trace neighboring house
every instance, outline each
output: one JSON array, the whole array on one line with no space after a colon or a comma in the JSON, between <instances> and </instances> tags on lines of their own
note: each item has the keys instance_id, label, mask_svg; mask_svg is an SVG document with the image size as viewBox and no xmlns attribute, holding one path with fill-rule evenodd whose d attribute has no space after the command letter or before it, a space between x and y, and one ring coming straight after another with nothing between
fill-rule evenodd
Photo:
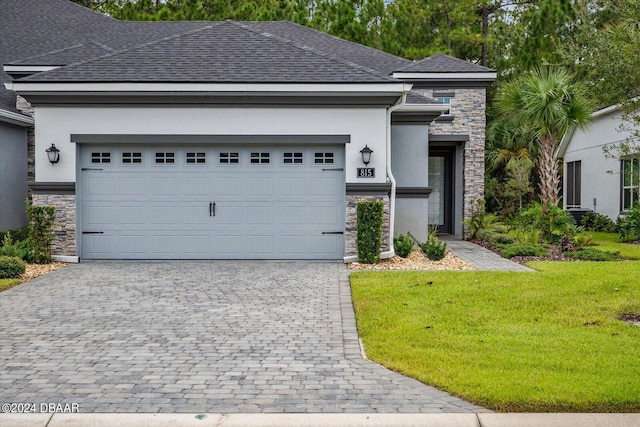
<instances>
[{"instance_id":1,"label":"neighboring house","mask_svg":"<svg viewBox=\"0 0 640 427\"><path fill-rule=\"evenodd\" d=\"M35 138L27 138L36 173L28 179L33 203L52 205L57 209L53 253L66 259L353 259L356 254L356 204L363 200L384 200L383 257L393 253L391 236L410 231L425 240L428 224L438 225L442 233L463 235L462 219L470 214L473 200L483 197L485 110L485 88L497 77L493 70L439 54L416 63L288 22L122 22L92 12L64 0L0 0L0 27L2 42L13 45L12 55L3 59L7 89L17 94L18 110L36 114ZM46 150L56 145L61 160L50 164ZM20 40L27 25L37 33L28 40ZM363 157L365 147L372 151L370 160Z\"/></svg>"},{"instance_id":2,"label":"neighboring house","mask_svg":"<svg viewBox=\"0 0 640 427\"><path fill-rule=\"evenodd\" d=\"M591 210L607 216L615 221L620 214L624 214L633 204L639 202L640 186L640 155L621 158L606 157L603 147L619 143L634 137L634 129L628 126L623 129L622 113L618 106L611 106L594 112L590 127L584 130L572 130L565 135L557 151L557 156L562 159L564 168L563 191L564 208L571 211ZM640 131L636 126L635 132Z\"/></svg>"}]
</instances>

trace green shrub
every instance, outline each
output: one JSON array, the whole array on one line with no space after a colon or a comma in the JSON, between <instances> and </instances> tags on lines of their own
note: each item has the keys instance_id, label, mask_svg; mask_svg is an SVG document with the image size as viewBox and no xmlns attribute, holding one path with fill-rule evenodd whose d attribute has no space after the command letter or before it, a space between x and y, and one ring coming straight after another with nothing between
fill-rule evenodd
<instances>
[{"instance_id":1,"label":"green shrub","mask_svg":"<svg viewBox=\"0 0 640 427\"><path fill-rule=\"evenodd\" d=\"M635 203L632 207L627 213L627 214L618 218L618 223L617 223L621 240L626 241L640 240L640 203Z\"/></svg>"},{"instance_id":2,"label":"green shrub","mask_svg":"<svg viewBox=\"0 0 640 427\"><path fill-rule=\"evenodd\" d=\"M2 240L2 246L0 246L0 256L20 257L19 251L17 247L13 243L12 236L10 232L6 232Z\"/></svg>"},{"instance_id":3,"label":"green shrub","mask_svg":"<svg viewBox=\"0 0 640 427\"><path fill-rule=\"evenodd\" d=\"M575 245L579 248L583 248L585 246L591 246L593 243L593 235L587 234L578 234L572 238Z\"/></svg>"},{"instance_id":4,"label":"green shrub","mask_svg":"<svg viewBox=\"0 0 640 427\"><path fill-rule=\"evenodd\" d=\"M34 262L39 263L47 263L51 262L51 250L50 245L53 238L52 228L55 217L55 208L52 206L43 206L27 205L27 211L29 226L29 236L32 246Z\"/></svg>"},{"instance_id":5,"label":"green shrub","mask_svg":"<svg viewBox=\"0 0 640 427\"><path fill-rule=\"evenodd\" d=\"M526 244L537 245L541 243L542 239L542 231L538 229L527 229L516 228L512 232L514 239L514 243Z\"/></svg>"},{"instance_id":6,"label":"green shrub","mask_svg":"<svg viewBox=\"0 0 640 427\"><path fill-rule=\"evenodd\" d=\"M382 231L383 211L383 201L375 200L377 201L365 201L357 203L357 247L358 257L361 262L370 264L379 262L380 256L380 252Z\"/></svg>"},{"instance_id":7,"label":"green shrub","mask_svg":"<svg viewBox=\"0 0 640 427\"><path fill-rule=\"evenodd\" d=\"M542 241L549 243L557 243L565 236L573 237L577 232L573 218L564 210L556 206L551 205L547 206L547 213L543 215L540 203L533 204L533 206L517 215L512 221L512 224L515 228L527 231L540 230Z\"/></svg>"},{"instance_id":8,"label":"green shrub","mask_svg":"<svg viewBox=\"0 0 640 427\"><path fill-rule=\"evenodd\" d=\"M463 221L463 224L469 227L469 234L472 239L479 238L477 235L479 231L487 228L497 220L496 216L491 214L487 214L485 208L485 201L482 199L478 199L473 202L471 216Z\"/></svg>"},{"instance_id":9,"label":"green shrub","mask_svg":"<svg viewBox=\"0 0 640 427\"><path fill-rule=\"evenodd\" d=\"M4 244L6 236L9 235L13 242L19 242L24 240L28 238L28 227L27 226L12 230L8 230L0 233L0 246L1 248Z\"/></svg>"},{"instance_id":10,"label":"green shrub","mask_svg":"<svg viewBox=\"0 0 640 427\"><path fill-rule=\"evenodd\" d=\"M488 242L494 245L499 244L507 244L514 243L515 239L511 236L507 234L502 232L494 231L494 229L480 229L477 234L477 239Z\"/></svg>"},{"instance_id":11,"label":"green shrub","mask_svg":"<svg viewBox=\"0 0 640 427\"><path fill-rule=\"evenodd\" d=\"M407 258L413 249L414 243L413 239L408 235L404 235L400 234L397 238L394 239L394 249L396 254L403 258Z\"/></svg>"},{"instance_id":12,"label":"green shrub","mask_svg":"<svg viewBox=\"0 0 640 427\"><path fill-rule=\"evenodd\" d=\"M18 258L19 257L0 256L0 279L11 278L16 278L25 272L26 266L25 262Z\"/></svg>"},{"instance_id":13,"label":"green shrub","mask_svg":"<svg viewBox=\"0 0 640 427\"><path fill-rule=\"evenodd\" d=\"M592 211L588 211L584 216L581 221L580 225L587 231L591 231L613 233L617 232L617 226L609 217Z\"/></svg>"},{"instance_id":14,"label":"green shrub","mask_svg":"<svg viewBox=\"0 0 640 427\"><path fill-rule=\"evenodd\" d=\"M503 245L501 252L501 256L505 258L511 258L517 256L536 256L538 257L547 255L547 251L544 247L540 245L528 244L519 244L514 244Z\"/></svg>"},{"instance_id":15,"label":"green shrub","mask_svg":"<svg viewBox=\"0 0 640 427\"><path fill-rule=\"evenodd\" d=\"M593 248L586 248L581 250L573 252L566 253L565 255L570 258L579 260L590 261L614 261L622 259L619 252L615 252L603 251Z\"/></svg>"},{"instance_id":16,"label":"green shrub","mask_svg":"<svg viewBox=\"0 0 640 427\"><path fill-rule=\"evenodd\" d=\"M423 243L419 241L412 235L408 232L408 236L412 238L415 242L421 249L427 258L431 260L436 261L440 260L444 258L446 254L446 242L440 242L437 237L437 227L431 227L428 233L427 242Z\"/></svg>"}]
</instances>

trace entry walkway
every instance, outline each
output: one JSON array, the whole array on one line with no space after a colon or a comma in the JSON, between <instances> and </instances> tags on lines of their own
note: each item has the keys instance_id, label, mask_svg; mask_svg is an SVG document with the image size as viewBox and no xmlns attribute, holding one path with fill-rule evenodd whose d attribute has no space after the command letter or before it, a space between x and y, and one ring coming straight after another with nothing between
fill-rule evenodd
<instances>
[{"instance_id":1,"label":"entry walkway","mask_svg":"<svg viewBox=\"0 0 640 427\"><path fill-rule=\"evenodd\" d=\"M447 242L447 249L456 256L473 265L479 270L502 271L511 271L531 272L536 271L530 268L501 257L497 254L487 249L473 243L447 236L440 239Z\"/></svg>"}]
</instances>

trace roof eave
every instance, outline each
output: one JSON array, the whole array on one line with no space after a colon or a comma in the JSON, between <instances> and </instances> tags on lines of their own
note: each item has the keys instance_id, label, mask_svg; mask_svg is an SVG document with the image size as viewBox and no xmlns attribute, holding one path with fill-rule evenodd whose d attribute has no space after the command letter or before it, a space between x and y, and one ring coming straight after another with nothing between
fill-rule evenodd
<instances>
[{"instance_id":1,"label":"roof eave","mask_svg":"<svg viewBox=\"0 0 640 427\"><path fill-rule=\"evenodd\" d=\"M35 122L33 117L27 116L17 113L6 110L0 109L0 122L7 123L23 127L32 127Z\"/></svg>"}]
</instances>

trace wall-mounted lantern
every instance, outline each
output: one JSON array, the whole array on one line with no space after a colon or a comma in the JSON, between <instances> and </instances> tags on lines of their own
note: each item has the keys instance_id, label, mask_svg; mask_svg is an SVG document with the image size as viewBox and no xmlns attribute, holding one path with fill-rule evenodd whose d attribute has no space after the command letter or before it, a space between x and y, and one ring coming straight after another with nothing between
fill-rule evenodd
<instances>
[{"instance_id":1,"label":"wall-mounted lantern","mask_svg":"<svg viewBox=\"0 0 640 427\"><path fill-rule=\"evenodd\" d=\"M366 167L370 162L371 158L371 154L374 152L366 145L365 146L360 152L362 156L362 160Z\"/></svg>"},{"instance_id":2,"label":"wall-mounted lantern","mask_svg":"<svg viewBox=\"0 0 640 427\"><path fill-rule=\"evenodd\" d=\"M54 144L52 144L46 151L49 160L52 165L53 165L59 162L60 156L60 150L56 148Z\"/></svg>"}]
</instances>

